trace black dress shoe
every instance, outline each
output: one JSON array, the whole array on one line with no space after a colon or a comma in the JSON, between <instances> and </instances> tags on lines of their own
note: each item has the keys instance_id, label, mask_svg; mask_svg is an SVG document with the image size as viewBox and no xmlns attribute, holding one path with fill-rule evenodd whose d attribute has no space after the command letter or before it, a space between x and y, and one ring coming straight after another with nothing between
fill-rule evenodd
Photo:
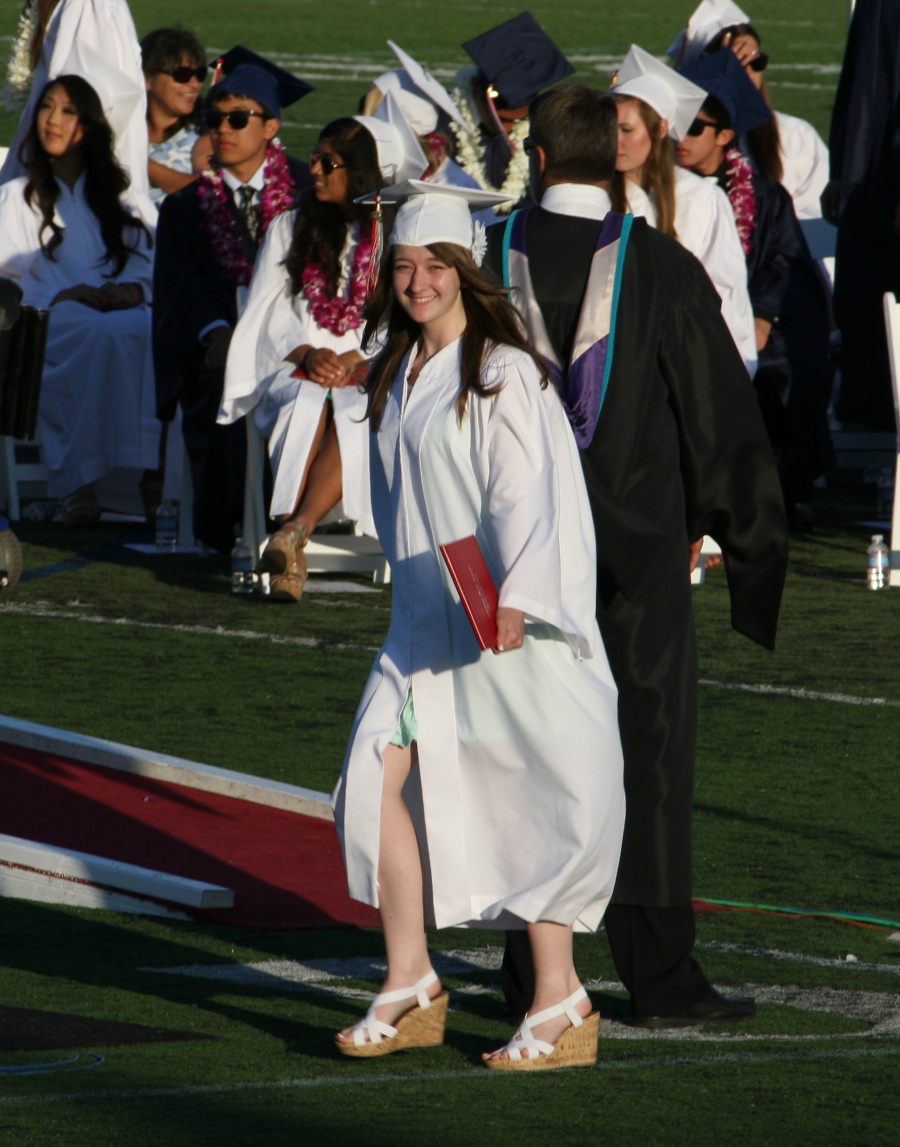
<instances>
[{"instance_id":1,"label":"black dress shoe","mask_svg":"<svg viewBox=\"0 0 900 1147\"><path fill-rule=\"evenodd\" d=\"M728 1022L752 1018L756 1013L755 1001L751 998L728 998L713 990L710 994L695 1004L675 1014L663 1016L655 1015L635 1016L632 1021L632 1026L655 1030L693 1026L711 1022Z\"/></svg>"}]
</instances>

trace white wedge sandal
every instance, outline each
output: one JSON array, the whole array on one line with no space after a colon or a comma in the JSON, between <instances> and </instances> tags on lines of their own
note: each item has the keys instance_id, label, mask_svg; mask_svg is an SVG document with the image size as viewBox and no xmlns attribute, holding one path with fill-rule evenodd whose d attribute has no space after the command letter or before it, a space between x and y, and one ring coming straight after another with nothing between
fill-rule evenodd
<instances>
[{"instance_id":1,"label":"white wedge sandal","mask_svg":"<svg viewBox=\"0 0 900 1147\"><path fill-rule=\"evenodd\" d=\"M427 994L427 988L438 981L436 973L432 970L411 987L378 994L365 1017L351 1028L353 1042L336 1039L336 1046L342 1054L354 1057L371 1057L389 1054L410 1047L437 1046L443 1043L450 994L444 990L431 1000ZM374 1013L383 1004L402 1002L406 1000L416 1000L415 1004L396 1021L396 1027L379 1020Z\"/></svg>"},{"instance_id":2,"label":"white wedge sandal","mask_svg":"<svg viewBox=\"0 0 900 1147\"><path fill-rule=\"evenodd\" d=\"M507 1052L508 1058L497 1057L483 1061L486 1067L493 1070L546 1070L565 1067L590 1066L597 1061L600 1013L594 1011L584 1018L576 1011L576 1004L589 997L582 986L577 991L559 1004L525 1018L513 1037L501 1050ZM555 1045L535 1037L531 1028L566 1014L572 1026L561 1034Z\"/></svg>"}]
</instances>

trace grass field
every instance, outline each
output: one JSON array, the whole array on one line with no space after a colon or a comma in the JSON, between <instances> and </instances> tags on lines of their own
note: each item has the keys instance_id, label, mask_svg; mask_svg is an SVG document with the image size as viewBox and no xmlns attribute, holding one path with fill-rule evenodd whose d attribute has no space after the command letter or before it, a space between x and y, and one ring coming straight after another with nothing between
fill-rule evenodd
<instances>
[{"instance_id":1,"label":"grass field","mask_svg":"<svg viewBox=\"0 0 900 1147\"><path fill-rule=\"evenodd\" d=\"M757 994L758 1019L732 1031L650 1035L621 1024L625 1002L603 941L578 938L578 963L606 1017L597 1069L524 1078L485 1072L477 1054L509 1036L496 986L496 935L451 931L432 937L454 999L446 1047L362 1063L342 1061L331 1050L332 1031L359 1016L379 981L380 935L356 930L256 932L6 901L0 902L0 1049L14 1008L66 1014L70 1039L31 1052L0 1051L0 1143L40 1147L338 1144L687 1144L894 1145L900 1134L900 927L854 927L834 920L745 912L700 914L698 956L717 984ZM21 524L29 578L0 603L0 710L14 716L322 790L334 785L359 692L388 622L391 592L309 593L297 609L230 597L224 561L183 556L141 557L120 544L149 537L140 527L103 526L78 533ZM874 513L874 497L841 474L816 504L817 533L794 541L778 651L767 655L730 632L723 576L714 573L695 595L703 685L695 826L697 897L900 919L897 875L900 792L900 592L868 593L863 582L867 529L853 523ZM176 19L192 26L213 52L240 40L291 65L319 89L287 116L282 136L297 153L308 147L321 123L351 108L371 77L389 65L389 35L447 80L463 59L458 43L520 9L463 3L261 0L252 7L195 2L133 5L140 33ZM810 118L824 135L844 40L846 4L765 0L751 9L773 59L772 88L778 107ZM662 53L688 11L670 0L648 0L629 10L578 3L532 7L590 82L602 83L633 40ZM86 1024L135 1024L198 1038L124 1042L123 1030ZM1 0L0 33L12 34L19 4Z\"/></svg>"}]
</instances>

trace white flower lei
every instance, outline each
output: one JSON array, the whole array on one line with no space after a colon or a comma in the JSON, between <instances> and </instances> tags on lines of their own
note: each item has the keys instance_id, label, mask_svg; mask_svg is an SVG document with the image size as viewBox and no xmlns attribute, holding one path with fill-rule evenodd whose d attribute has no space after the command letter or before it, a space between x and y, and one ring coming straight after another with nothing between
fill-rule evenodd
<instances>
[{"instance_id":1,"label":"white flower lei","mask_svg":"<svg viewBox=\"0 0 900 1147\"><path fill-rule=\"evenodd\" d=\"M20 17L7 68L7 80L1 95L6 111L13 112L24 108L31 90L33 75L31 64L31 47L37 24L38 0L29 0Z\"/></svg>"},{"instance_id":2,"label":"white flower lei","mask_svg":"<svg viewBox=\"0 0 900 1147\"><path fill-rule=\"evenodd\" d=\"M509 195L509 201L493 207L498 214L508 213L523 197L528 187L529 179L529 161L522 145L530 130L528 118L516 121L508 134L513 150L503 184L495 188L488 179L484 163L485 147L480 141L480 119L471 88L471 79L478 69L464 68L456 76L457 86L451 95L464 121L464 127L454 120L450 123L457 142L456 162L485 189Z\"/></svg>"}]
</instances>

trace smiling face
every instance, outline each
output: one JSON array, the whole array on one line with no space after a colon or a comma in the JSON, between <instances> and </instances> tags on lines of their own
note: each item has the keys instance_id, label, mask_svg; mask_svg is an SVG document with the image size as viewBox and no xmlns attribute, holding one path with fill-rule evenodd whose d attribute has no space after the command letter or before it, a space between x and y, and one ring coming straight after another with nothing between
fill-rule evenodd
<instances>
[{"instance_id":1,"label":"smiling face","mask_svg":"<svg viewBox=\"0 0 900 1147\"><path fill-rule=\"evenodd\" d=\"M350 179L346 164L334 148L328 139L321 139L310 157L310 166L313 177L314 195L319 202L333 204L347 210L350 204Z\"/></svg>"},{"instance_id":2,"label":"smiling face","mask_svg":"<svg viewBox=\"0 0 900 1147\"><path fill-rule=\"evenodd\" d=\"M642 117L640 101L636 99L622 99L617 101L618 129L618 138L616 158L616 170L633 182L640 183L644 167L652 151L653 139ZM665 132L666 128L665 121L661 121L661 128Z\"/></svg>"},{"instance_id":3,"label":"smiling face","mask_svg":"<svg viewBox=\"0 0 900 1147\"><path fill-rule=\"evenodd\" d=\"M157 111L164 117L175 119L183 119L193 114L202 88L202 82L193 76L185 83L178 83L174 77L164 72L157 72L146 77L146 84L148 95L148 104L151 111ZM178 63L194 69L198 62L183 55Z\"/></svg>"},{"instance_id":4,"label":"smiling face","mask_svg":"<svg viewBox=\"0 0 900 1147\"><path fill-rule=\"evenodd\" d=\"M36 121L37 136L41 146L51 159L67 156L78 150L84 138L85 132L77 109L63 86L55 83L45 94L39 105Z\"/></svg>"},{"instance_id":5,"label":"smiling face","mask_svg":"<svg viewBox=\"0 0 900 1147\"><path fill-rule=\"evenodd\" d=\"M210 134L215 155L222 167L228 170L244 183L251 178L264 162L269 141L274 138L281 126L277 118L262 118L263 108L255 99L239 95L227 94L215 102L214 108L223 114L222 122ZM224 115L239 110L253 112L245 126L241 128L232 127Z\"/></svg>"},{"instance_id":6,"label":"smiling face","mask_svg":"<svg viewBox=\"0 0 900 1147\"><path fill-rule=\"evenodd\" d=\"M459 336L466 324L459 274L456 269L439 259L429 248L398 245L393 249L393 288L396 299L410 317L438 341L444 344Z\"/></svg>"}]
</instances>

